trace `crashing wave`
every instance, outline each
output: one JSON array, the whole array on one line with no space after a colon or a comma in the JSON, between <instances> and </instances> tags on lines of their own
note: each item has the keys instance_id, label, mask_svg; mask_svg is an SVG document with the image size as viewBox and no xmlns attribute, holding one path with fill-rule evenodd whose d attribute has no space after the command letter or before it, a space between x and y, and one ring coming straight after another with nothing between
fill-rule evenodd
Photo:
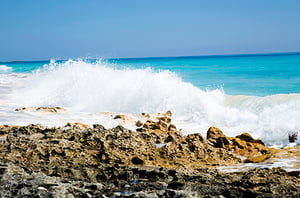
<instances>
[{"instance_id":1,"label":"crashing wave","mask_svg":"<svg viewBox=\"0 0 300 198\"><path fill-rule=\"evenodd\" d=\"M245 131L250 132L254 137L262 139L270 144L280 144L287 141L287 132L300 130L300 94L285 94L262 97L250 96L236 96L226 95L222 89L208 90L203 90L189 83L185 82L175 73L166 70L156 71L150 68L140 69L116 68L115 65L100 61L93 63L81 60L71 60L61 63L54 61L23 79L18 88L15 88L11 96L12 102L26 106L60 106L68 108L75 112L122 112L137 115L143 112L153 113L170 111L174 112L174 118L186 133L205 131L210 126L216 126L224 130L230 137Z\"/></svg>"}]
</instances>

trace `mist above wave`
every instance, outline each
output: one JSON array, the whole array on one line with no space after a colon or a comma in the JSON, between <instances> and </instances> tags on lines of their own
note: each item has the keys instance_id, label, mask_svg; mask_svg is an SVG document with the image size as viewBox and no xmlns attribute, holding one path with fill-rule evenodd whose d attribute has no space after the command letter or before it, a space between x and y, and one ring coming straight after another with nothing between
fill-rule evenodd
<instances>
[{"instance_id":1,"label":"mist above wave","mask_svg":"<svg viewBox=\"0 0 300 198\"><path fill-rule=\"evenodd\" d=\"M292 94L276 95L264 97L246 96L231 96L224 94L223 89L207 90L203 90L189 83L185 82L175 73L167 70L159 71L155 71L150 68L140 69L119 68L114 65L99 61L95 63L91 63L81 60L70 60L63 63L58 63L54 61L26 77L19 82L19 86L15 88L11 96L11 100L21 106L60 106L69 108L74 112L118 112L131 113L134 115L138 115L143 112L154 113L170 110L174 113L174 119L183 122L190 123L194 123L197 128L205 129L213 125L221 128L229 135L236 135L245 131L249 132L258 138L261 138L268 142L272 142L281 143L286 141L286 134L290 131L296 131L300 129L300 94Z\"/></svg>"}]
</instances>

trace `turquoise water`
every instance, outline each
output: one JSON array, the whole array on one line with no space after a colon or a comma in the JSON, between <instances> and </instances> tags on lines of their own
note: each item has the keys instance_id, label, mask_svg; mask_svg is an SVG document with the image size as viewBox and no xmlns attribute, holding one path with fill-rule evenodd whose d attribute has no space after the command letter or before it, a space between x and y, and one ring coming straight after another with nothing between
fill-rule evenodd
<instances>
[{"instance_id":1,"label":"turquoise water","mask_svg":"<svg viewBox=\"0 0 300 198\"><path fill-rule=\"evenodd\" d=\"M270 54L266 55L247 55L217 56L183 57L144 58L112 59L101 60L118 68L145 68L149 67L155 70L169 70L179 75L184 81L189 82L200 88L212 90L214 89L223 88L226 94L233 95L247 95L262 96L278 94L300 93L300 54ZM0 63L0 65L5 65L12 68L11 72L31 72L50 62L51 61L41 61L37 62L12 62ZM85 60L92 63L100 60ZM55 61L58 62L65 62L63 61Z\"/></svg>"}]
</instances>

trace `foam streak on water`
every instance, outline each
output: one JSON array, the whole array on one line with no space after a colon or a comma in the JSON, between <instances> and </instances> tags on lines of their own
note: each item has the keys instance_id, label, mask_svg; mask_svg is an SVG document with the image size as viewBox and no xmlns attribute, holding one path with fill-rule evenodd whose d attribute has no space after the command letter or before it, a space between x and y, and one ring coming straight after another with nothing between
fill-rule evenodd
<instances>
[{"instance_id":1,"label":"foam streak on water","mask_svg":"<svg viewBox=\"0 0 300 198\"><path fill-rule=\"evenodd\" d=\"M12 68L5 65L0 65L0 74L3 73L7 73L13 70L12 69Z\"/></svg>"},{"instance_id":2,"label":"foam streak on water","mask_svg":"<svg viewBox=\"0 0 300 198\"><path fill-rule=\"evenodd\" d=\"M211 126L220 127L227 135L232 136L245 132L250 132L255 138L261 138L269 144L287 144L287 132L300 130L300 94L292 94L273 95L264 97L248 96L233 96L227 95L220 89L206 91L185 82L174 73L166 70L160 71L155 71L149 68L143 69L117 69L111 64L101 62L91 63L79 60L75 61L71 60L63 63L57 63L53 61L42 69L30 74L1 74L0 85L0 124L22 124L39 123L51 125L61 125L69 121L78 121L86 123L109 123L103 117L97 116L96 112L117 112L130 113L136 116L143 112L152 113L165 112L170 109L174 114L174 122L187 133L200 132L205 135L206 130ZM14 108L27 107L31 106L59 106L69 108L69 112L62 115L39 115L23 112L14 112ZM106 126L112 126L117 123L111 123Z\"/></svg>"}]
</instances>

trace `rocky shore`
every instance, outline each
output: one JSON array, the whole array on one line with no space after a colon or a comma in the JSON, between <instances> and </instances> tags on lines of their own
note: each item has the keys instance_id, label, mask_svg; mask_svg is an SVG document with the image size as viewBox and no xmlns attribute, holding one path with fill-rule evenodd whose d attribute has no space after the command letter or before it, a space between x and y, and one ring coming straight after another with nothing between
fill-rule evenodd
<instances>
[{"instance_id":1,"label":"rocky shore","mask_svg":"<svg viewBox=\"0 0 300 198\"><path fill-rule=\"evenodd\" d=\"M266 147L262 141L252 138L250 134L244 133L236 137L227 137L220 129L212 127L207 130L207 137L197 134L183 135L171 122L171 111L155 117L143 115L149 119L135 122L138 127L136 131L129 130L121 126L109 129L97 124L90 127L79 123L68 123L65 127L50 128L40 125L18 126L0 126L0 198L9 197L98 197L216 197L300 197L300 171L294 171L288 172L280 168L268 169L259 168L242 172L226 173L218 171L215 167L237 165L243 163L253 163L265 161L277 155L280 151ZM126 119L121 114L114 119Z\"/></svg>"}]
</instances>

